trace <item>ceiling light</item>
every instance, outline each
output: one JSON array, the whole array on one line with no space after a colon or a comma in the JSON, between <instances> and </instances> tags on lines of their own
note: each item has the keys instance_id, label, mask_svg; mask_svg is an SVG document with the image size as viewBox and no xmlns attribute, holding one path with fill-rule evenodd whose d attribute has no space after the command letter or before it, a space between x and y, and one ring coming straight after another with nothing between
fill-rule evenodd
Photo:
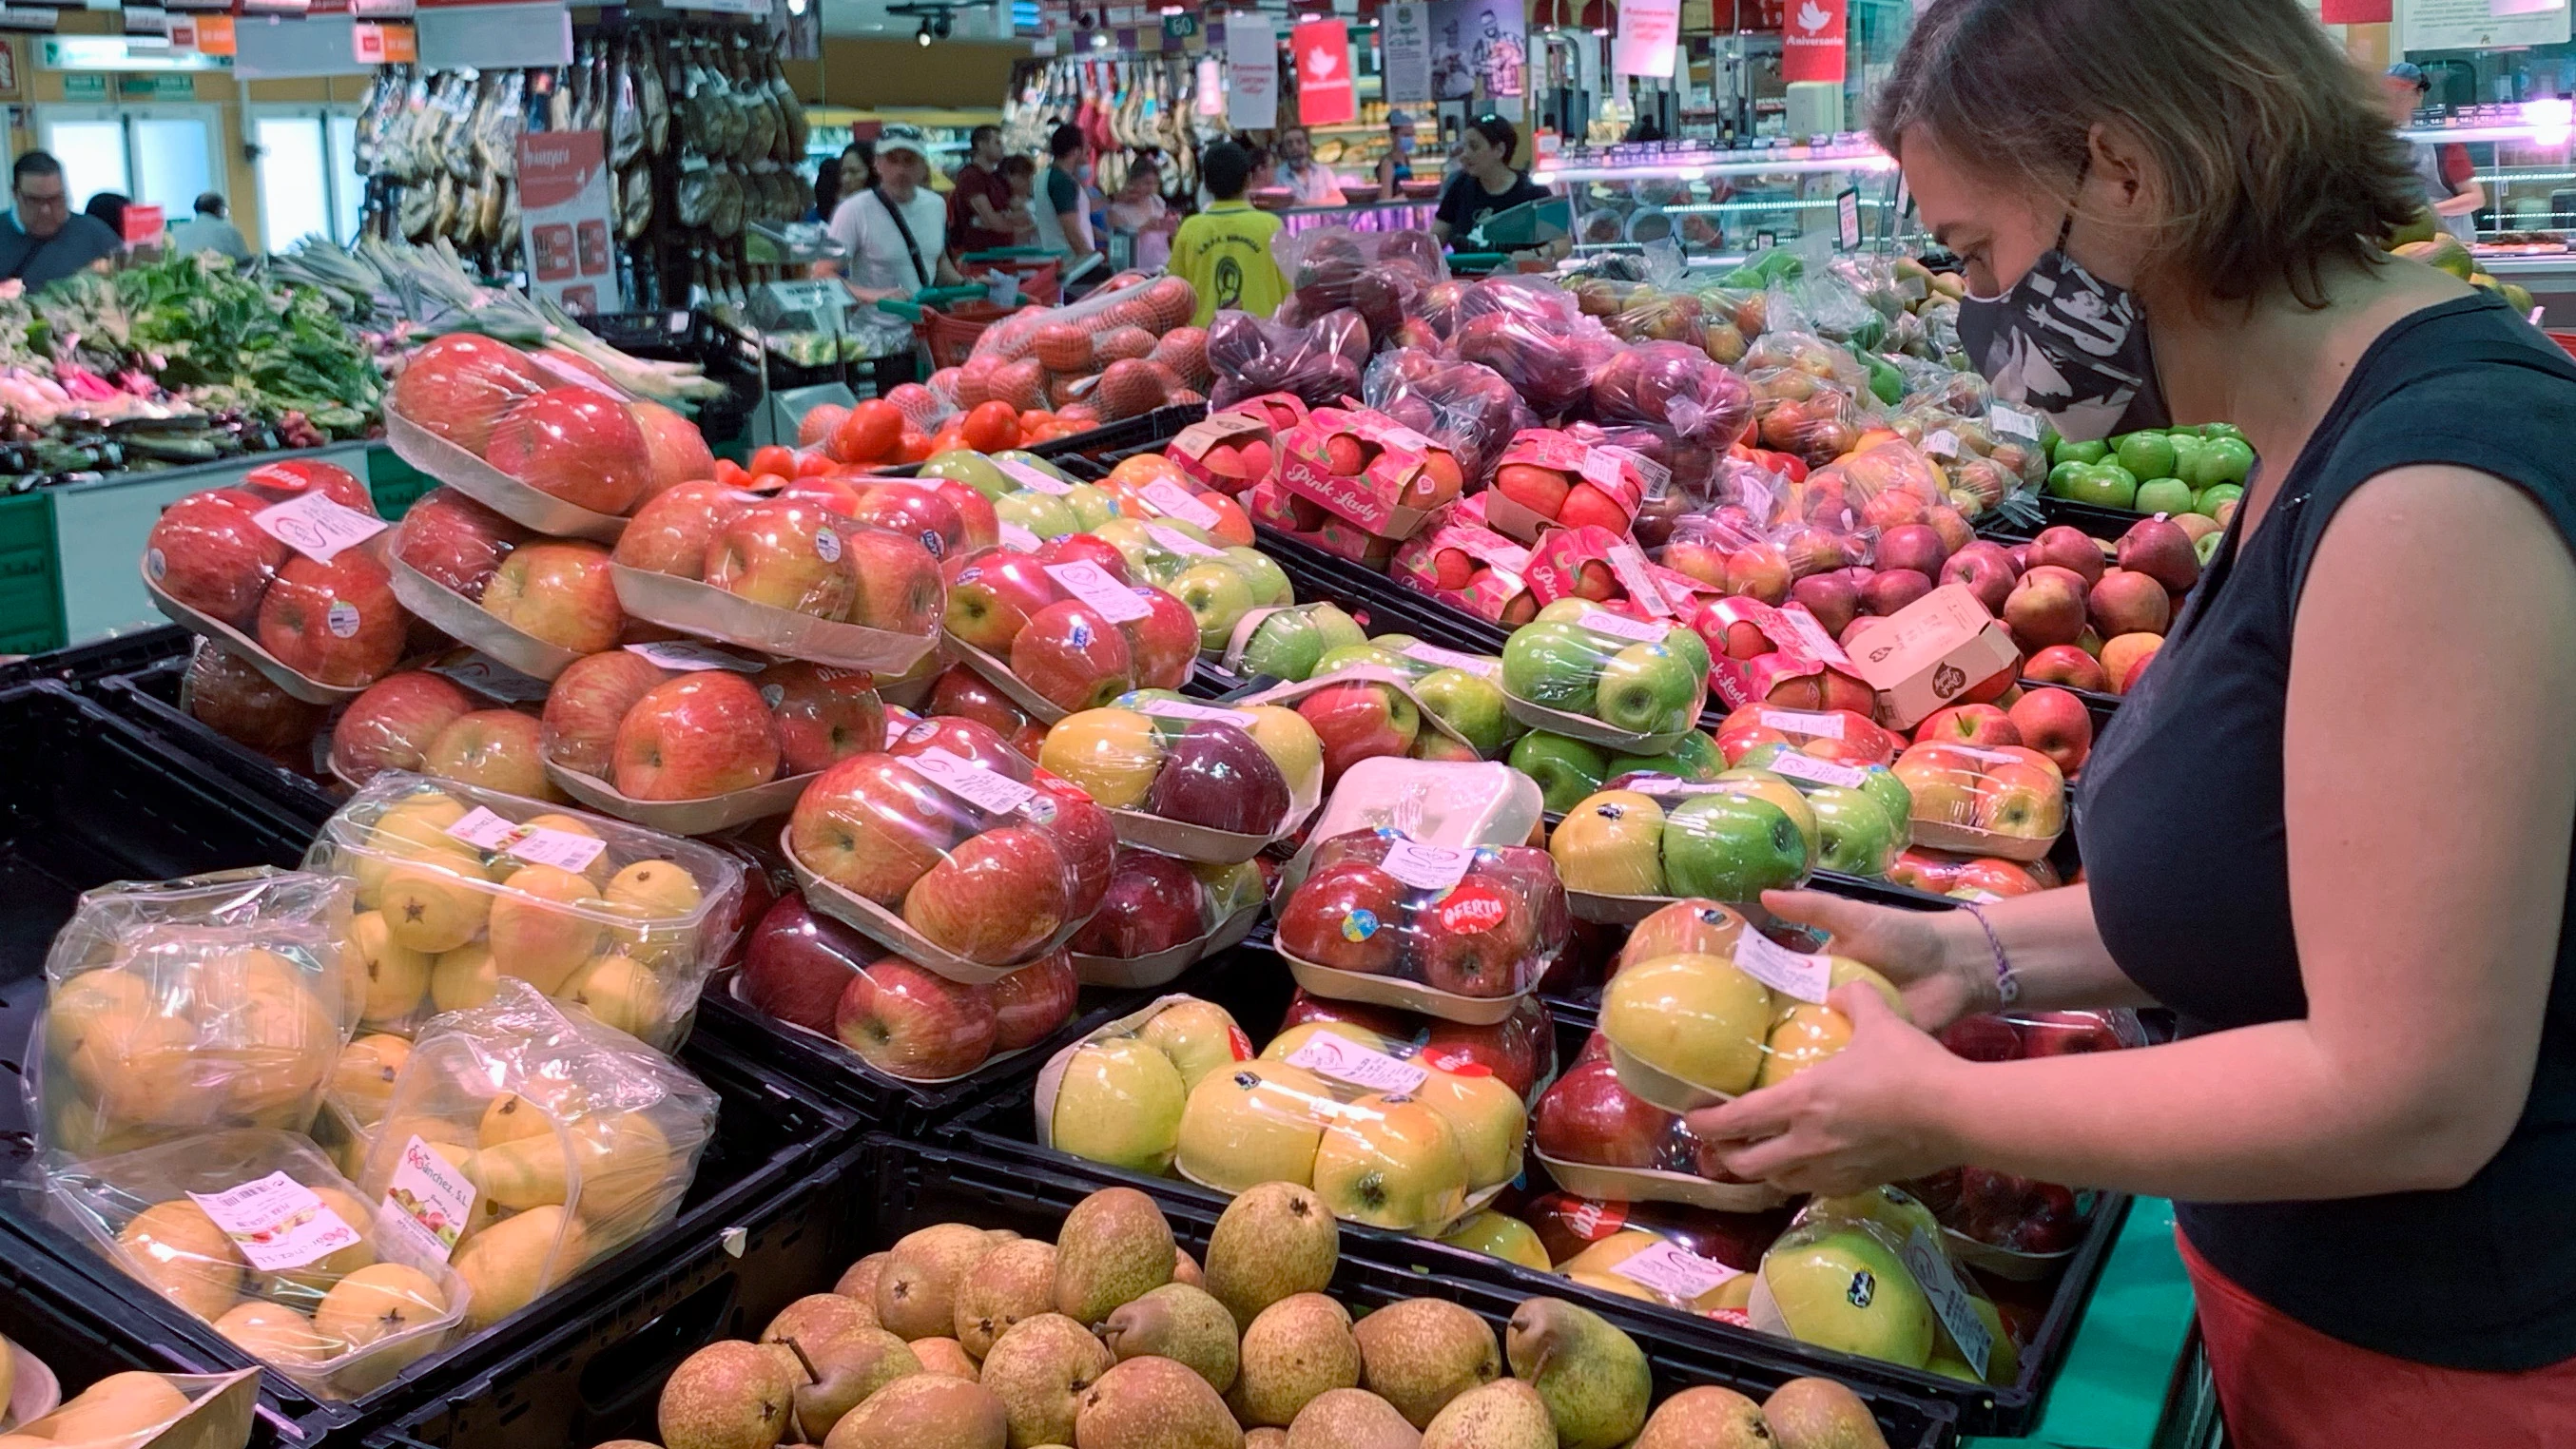
<instances>
[{"instance_id":1,"label":"ceiling light","mask_svg":"<svg viewBox=\"0 0 2576 1449\"><path fill-rule=\"evenodd\" d=\"M929 19L925 17L921 22L915 38L918 46L926 48L932 44L933 40L932 28Z\"/></svg>"}]
</instances>

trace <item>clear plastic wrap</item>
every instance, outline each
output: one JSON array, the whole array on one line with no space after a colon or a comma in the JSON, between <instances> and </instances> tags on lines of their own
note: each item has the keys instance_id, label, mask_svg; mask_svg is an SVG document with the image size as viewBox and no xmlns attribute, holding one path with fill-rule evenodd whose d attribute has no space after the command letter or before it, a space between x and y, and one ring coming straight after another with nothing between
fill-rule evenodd
<instances>
[{"instance_id":1,"label":"clear plastic wrap","mask_svg":"<svg viewBox=\"0 0 2576 1449\"><path fill-rule=\"evenodd\" d=\"M388 670L402 653L411 621L395 598L386 562L388 540L363 483L335 464L298 460L254 468L236 485L187 495L165 509L148 534L141 564L147 585L180 622L312 685L337 691L362 687Z\"/></svg>"},{"instance_id":2,"label":"clear plastic wrap","mask_svg":"<svg viewBox=\"0 0 2576 1449\"><path fill-rule=\"evenodd\" d=\"M1539 604L1524 578L1531 562L1529 549L1489 527L1484 521L1488 496L1479 493L1441 510L1398 549L1389 565L1389 575L1412 588L1492 622L1516 626L1535 618Z\"/></svg>"},{"instance_id":3,"label":"clear plastic wrap","mask_svg":"<svg viewBox=\"0 0 2576 1449\"><path fill-rule=\"evenodd\" d=\"M387 401L388 409L403 414L423 430L474 455L481 456L503 416L544 389L553 381L529 356L506 343L474 333L457 333L435 338L410 356L394 379Z\"/></svg>"},{"instance_id":4,"label":"clear plastic wrap","mask_svg":"<svg viewBox=\"0 0 2576 1449\"><path fill-rule=\"evenodd\" d=\"M1555 1024L1543 998L1519 997L1512 1015L1493 1023L1463 1023L1432 1015L1311 994L1301 989L1294 994L1280 1024L1281 1033L1308 1023L1341 1022L1364 1028L1392 1044L1391 1050L1424 1057L1430 1064L1452 1072L1465 1071L1470 1063L1482 1067L1532 1104L1558 1073Z\"/></svg>"},{"instance_id":5,"label":"clear plastic wrap","mask_svg":"<svg viewBox=\"0 0 2576 1449\"><path fill-rule=\"evenodd\" d=\"M1596 1031L1575 1064L1550 1086L1532 1111L1533 1147L1551 1176L1571 1191L1626 1202L1669 1202L1738 1212L1757 1211L1783 1200L1777 1190L1739 1180L1723 1168L1720 1146L1693 1135L1683 1117L1640 1099L1622 1085L1607 1055L1607 1044Z\"/></svg>"},{"instance_id":6,"label":"clear plastic wrap","mask_svg":"<svg viewBox=\"0 0 2576 1449\"><path fill-rule=\"evenodd\" d=\"M1289 393L1311 406L1334 406L1362 392L1361 375L1370 353L1368 325L1355 310L1332 310L1301 324L1273 321L1232 310L1220 313L1208 328L1207 359L1215 379L1209 401L1221 409L1267 393Z\"/></svg>"},{"instance_id":7,"label":"clear plastic wrap","mask_svg":"<svg viewBox=\"0 0 2576 1449\"><path fill-rule=\"evenodd\" d=\"M960 718L985 725L1026 759L1034 760L1043 744L1048 725L1034 717L982 675L964 664L952 664L942 670L930 684L920 712L928 715Z\"/></svg>"},{"instance_id":8,"label":"clear plastic wrap","mask_svg":"<svg viewBox=\"0 0 2576 1449\"><path fill-rule=\"evenodd\" d=\"M1894 988L1869 967L1848 958L1792 952L1749 929L1739 929L1728 952L1705 949L1624 961L1605 989L1600 1025L1622 1085L1643 1100L1677 1113L1698 1110L1780 1081L1839 1052L1850 1038L1850 1020L1825 1002L1830 990L1856 981L1874 985L1901 1016L1905 1009ZM1724 932L1723 922L1696 928L1700 945L1712 947Z\"/></svg>"},{"instance_id":9,"label":"clear plastic wrap","mask_svg":"<svg viewBox=\"0 0 2576 1449\"><path fill-rule=\"evenodd\" d=\"M1321 802L1325 747L1313 726L1294 710L1278 706L1229 708L1169 698L1148 698L1068 715L1050 728L1036 762L1113 812L1122 839L1184 859L1231 863L1247 859L1303 822Z\"/></svg>"},{"instance_id":10,"label":"clear plastic wrap","mask_svg":"<svg viewBox=\"0 0 2576 1449\"><path fill-rule=\"evenodd\" d=\"M1072 712L1099 707L1136 688L1176 689L1187 680L1202 645L1201 621L1180 598L1158 587L1132 583L1126 559L1112 546L1091 538L1091 546L1057 548L1051 557L998 548L959 555L947 564L946 635L967 662L1030 715L1050 722Z\"/></svg>"},{"instance_id":11,"label":"clear plastic wrap","mask_svg":"<svg viewBox=\"0 0 2576 1449\"><path fill-rule=\"evenodd\" d=\"M391 387L386 405L395 444L436 475L536 528L554 504L569 510L561 520L577 524L622 517L655 491L709 471L706 445L692 423L656 405L635 402L586 365L560 354L529 355L487 338L456 334L433 340L409 361Z\"/></svg>"},{"instance_id":12,"label":"clear plastic wrap","mask_svg":"<svg viewBox=\"0 0 2576 1449\"><path fill-rule=\"evenodd\" d=\"M783 843L818 909L827 910L914 961L958 980L983 984L1060 946L1098 907L1112 872L1116 836L1109 814L1077 787L1037 770L985 727L955 720L925 720L889 751L845 758L813 781L796 803Z\"/></svg>"},{"instance_id":13,"label":"clear plastic wrap","mask_svg":"<svg viewBox=\"0 0 2576 1449\"><path fill-rule=\"evenodd\" d=\"M1514 769L1535 780L1550 813L1563 815L1610 782L1636 773L1692 782L1715 780L1726 767L1706 734L1686 731L1677 743L1664 753L1646 754L1617 750L1547 731L1531 731L1514 744L1508 758Z\"/></svg>"},{"instance_id":14,"label":"clear plastic wrap","mask_svg":"<svg viewBox=\"0 0 2576 1449\"><path fill-rule=\"evenodd\" d=\"M239 1348L321 1398L349 1400L379 1388L412 1362L439 1348L471 1311L471 1287L445 1260L397 1234L309 1140L295 1132L233 1129L81 1162L48 1173L51 1200L114 1265L209 1324Z\"/></svg>"},{"instance_id":15,"label":"clear plastic wrap","mask_svg":"<svg viewBox=\"0 0 2576 1449\"><path fill-rule=\"evenodd\" d=\"M1538 1193L1517 1209L1558 1271L1567 1271L1590 1250L1615 1238L1628 1237L1627 1242L1585 1262L1588 1286L1681 1307L1670 1294L1609 1269L1653 1239L1717 1266L1750 1273L1791 1220L1784 1210L1731 1211L1653 1199L1597 1199L1569 1191ZM1587 1048L1586 1062L1597 1059L1598 1036ZM1651 1260L1633 1265L1632 1270L1650 1268Z\"/></svg>"},{"instance_id":16,"label":"clear plastic wrap","mask_svg":"<svg viewBox=\"0 0 2576 1449\"><path fill-rule=\"evenodd\" d=\"M81 1157L120 1152L230 1127L301 1131L311 1122L359 1009L357 979L342 945L351 928L351 888L331 875L256 869L154 883L120 882L84 893L46 954L48 993L40 1071L29 1074L32 1116L42 1148Z\"/></svg>"},{"instance_id":17,"label":"clear plastic wrap","mask_svg":"<svg viewBox=\"0 0 2576 1449\"><path fill-rule=\"evenodd\" d=\"M2020 745L1982 746L1958 743L1923 743L1908 747L1891 768L1910 794L1913 841L1931 848L1997 856L2012 860L2035 860L2045 857L2069 821L2066 782L2056 763L2040 752Z\"/></svg>"},{"instance_id":18,"label":"clear plastic wrap","mask_svg":"<svg viewBox=\"0 0 2576 1449\"><path fill-rule=\"evenodd\" d=\"M1678 625L1691 619L1718 591L1701 580L1650 562L1637 541L1604 526L1543 528L1532 548L1527 578L1534 599L1543 601L1535 617L1541 623L1568 623L1593 610L1635 620L1666 620ZM1498 515L1505 509L1489 495L1490 511Z\"/></svg>"},{"instance_id":19,"label":"clear plastic wrap","mask_svg":"<svg viewBox=\"0 0 2576 1449\"><path fill-rule=\"evenodd\" d=\"M1349 657L1361 652L1368 643L1366 632L1338 603L1315 602L1257 611L1239 626L1220 661L1228 671L1244 677L1266 676L1286 681L1302 681L1314 676L1328 656Z\"/></svg>"},{"instance_id":20,"label":"clear plastic wrap","mask_svg":"<svg viewBox=\"0 0 2576 1449\"><path fill-rule=\"evenodd\" d=\"M1437 342L1427 323L1420 324L1418 336L1408 335L1429 289L1449 277L1443 250L1427 231L1411 228L1384 232L1360 232L1339 225L1296 231L1282 229L1271 239L1272 254L1290 289L1295 315L1318 316L1343 308L1357 312L1366 323L1373 345L1381 348L1398 339L1410 346Z\"/></svg>"},{"instance_id":21,"label":"clear plastic wrap","mask_svg":"<svg viewBox=\"0 0 2576 1449\"><path fill-rule=\"evenodd\" d=\"M1486 522L1497 530L1524 542L1533 542L1546 527L1597 527L1624 538L1641 507L1649 485L1647 466L1634 452L1596 447L1557 429L1530 428L1514 434L1497 459L1492 488L1485 498Z\"/></svg>"},{"instance_id":22,"label":"clear plastic wrap","mask_svg":"<svg viewBox=\"0 0 2576 1449\"><path fill-rule=\"evenodd\" d=\"M1180 463L1159 453L1139 453L1119 461L1097 486L1112 500L1121 521L1167 524L1200 543L1231 547L1251 545L1254 536L1241 504L1226 494L1197 481Z\"/></svg>"},{"instance_id":23,"label":"clear plastic wrap","mask_svg":"<svg viewBox=\"0 0 2576 1449\"><path fill-rule=\"evenodd\" d=\"M1550 837L1550 849L1579 916L1597 921L1633 921L1667 897L1705 897L1740 906L1758 902L1762 891L1802 885L1821 862L1822 844L1819 818L1805 795L1787 780L1767 770L1731 769L1704 784L1651 773L1616 776L1612 787L1576 803Z\"/></svg>"},{"instance_id":24,"label":"clear plastic wrap","mask_svg":"<svg viewBox=\"0 0 2576 1449\"><path fill-rule=\"evenodd\" d=\"M466 1325L477 1331L512 1315L580 1270L674 1217L715 1128L716 1094L660 1052L594 1021L566 1013L524 981L502 981L488 1002L433 1018L402 1067L359 1185L367 1201L388 1200L435 1248L467 1286ZM424 1178L441 1190L413 1185Z\"/></svg>"},{"instance_id":25,"label":"clear plastic wrap","mask_svg":"<svg viewBox=\"0 0 2576 1449\"><path fill-rule=\"evenodd\" d=\"M1368 366L1360 395L1372 408L1442 445L1454 455L1469 492L1486 486L1506 445L1520 431L1536 423L1512 385L1488 366L1447 360L1428 348L1407 345L1381 352Z\"/></svg>"},{"instance_id":26,"label":"clear plastic wrap","mask_svg":"<svg viewBox=\"0 0 2576 1449\"><path fill-rule=\"evenodd\" d=\"M801 896L782 896L752 929L740 972L729 985L736 998L789 1029L836 1042L870 1069L901 1081L938 1082L965 1076L998 1057L1025 1050L1058 1030L1074 1016L1079 985L1067 953L1052 951L988 984L959 983L889 952L838 919L813 911Z\"/></svg>"},{"instance_id":27,"label":"clear plastic wrap","mask_svg":"<svg viewBox=\"0 0 2576 1449\"><path fill-rule=\"evenodd\" d=\"M1526 772L1501 763L1434 762L1375 757L1357 762L1333 790L1304 847L1281 875L1290 888L1302 881L1320 845L1354 832L1392 830L1424 844L1466 848L1522 844L1543 821L1543 796L1537 783Z\"/></svg>"},{"instance_id":28,"label":"clear plastic wrap","mask_svg":"<svg viewBox=\"0 0 2576 1449\"><path fill-rule=\"evenodd\" d=\"M311 767L310 743L326 724L328 708L292 696L246 660L202 637L194 641L180 693L180 709L219 734L306 770Z\"/></svg>"},{"instance_id":29,"label":"clear plastic wrap","mask_svg":"<svg viewBox=\"0 0 2576 1449\"><path fill-rule=\"evenodd\" d=\"M992 358L1005 363L1034 355L1049 328L1063 327L1078 333L1104 334L1122 327L1139 327L1159 337L1187 324L1197 309L1196 291L1187 280L1167 275L1139 285L1102 289L1074 303L1054 308L1020 310L988 327L978 341L970 359ZM1049 361L1050 371L1079 372L1083 365L1059 368Z\"/></svg>"},{"instance_id":30,"label":"clear plastic wrap","mask_svg":"<svg viewBox=\"0 0 2576 1449\"><path fill-rule=\"evenodd\" d=\"M1747 1311L1754 1327L1806 1343L1972 1382L2010 1384L2018 1379L2018 1350L1994 1304L1976 1293L1945 1250L1942 1230L1926 1205L1898 1188L1880 1187L1843 1198L1814 1198L1763 1256Z\"/></svg>"},{"instance_id":31,"label":"clear plastic wrap","mask_svg":"<svg viewBox=\"0 0 2576 1449\"><path fill-rule=\"evenodd\" d=\"M1131 846L1120 847L1101 908L1070 940L1074 972L1084 984L1127 989L1165 984L1199 959L1241 941L1263 910L1266 885L1260 865L1248 860L1229 864L1194 862Z\"/></svg>"},{"instance_id":32,"label":"clear plastic wrap","mask_svg":"<svg viewBox=\"0 0 2576 1449\"><path fill-rule=\"evenodd\" d=\"M503 562L532 535L523 526L452 487L439 487L416 501L394 528L393 557L439 585L478 604Z\"/></svg>"},{"instance_id":33,"label":"clear plastic wrap","mask_svg":"<svg viewBox=\"0 0 2576 1449\"><path fill-rule=\"evenodd\" d=\"M608 1025L666 1049L686 1034L702 984L733 945L744 886L741 862L721 851L602 816L547 810L530 800L385 770L326 823L307 855L307 868L351 877L357 913L347 925L354 975L364 986L355 1015L371 1030L403 1031L435 1013L480 1006L509 979L521 980Z\"/></svg>"},{"instance_id":34,"label":"clear plastic wrap","mask_svg":"<svg viewBox=\"0 0 2576 1449\"><path fill-rule=\"evenodd\" d=\"M1391 757L1463 762L1479 755L1474 743L1437 711L1429 709L1407 670L1377 659L1385 653L1369 646L1373 657L1351 660L1300 683L1283 684L1242 701L1247 705L1278 704L1291 708L1309 724L1323 746L1323 791L1334 796L1348 773L1365 762Z\"/></svg>"},{"instance_id":35,"label":"clear plastic wrap","mask_svg":"<svg viewBox=\"0 0 2576 1449\"><path fill-rule=\"evenodd\" d=\"M766 662L687 644L658 643L588 655L565 670L548 695L542 722L546 759L556 770L586 779L562 782L602 808L624 802L594 798L602 785L626 801L664 803L717 800L819 772L841 758L885 746L885 709L868 672L797 661ZM783 810L792 794L774 802Z\"/></svg>"},{"instance_id":36,"label":"clear plastic wrap","mask_svg":"<svg viewBox=\"0 0 2576 1449\"><path fill-rule=\"evenodd\" d=\"M1254 1044L1222 1006L1184 995L1165 996L1060 1051L1041 1069L1035 1088L1035 1123L1040 1143L1092 1162L1158 1176L1172 1172L1187 1101L1209 1075L1233 1071L1254 1058ZM1311 1173L1311 1149L1302 1162L1289 1163Z\"/></svg>"},{"instance_id":37,"label":"clear plastic wrap","mask_svg":"<svg viewBox=\"0 0 2576 1449\"><path fill-rule=\"evenodd\" d=\"M197 1449L245 1449L257 1417L257 1370L217 1375L163 1374L138 1371L113 1372L45 1412L6 1420L8 1436L21 1444L46 1443L65 1449L139 1449L165 1443ZM23 1404L34 1387L24 1373L17 1380L17 1393ZM174 1433L184 1426L189 1433L183 1438Z\"/></svg>"},{"instance_id":38,"label":"clear plastic wrap","mask_svg":"<svg viewBox=\"0 0 2576 1449\"><path fill-rule=\"evenodd\" d=\"M1614 614L1582 602L1554 621L1543 609L1538 620L1515 631L1505 645L1501 683L1515 715L1527 724L1607 745L1653 753L1667 748L1695 723L1705 705L1710 661L1708 647L1687 626Z\"/></svg>"},{"instance_id":39,"label":"clear plastic wrap","mask_svg":"<svg viewBox=\"0 0 2576 1449\"><path fill-rule=\"evenodd\" d=\"M1594 417L1607 425L1634 424L1669 430L1674 436L1710 449L1723 450L1741 439L1753 418L1753 397L1743 378L1708 357L1702 347L1677 342L1652 341L1633 344L1604 362L1591 379L1589 404Z\"/></svg>"},{"instance_id":40,"label":"clear plastic wrap","mask_svg":"<svg viewBox=\"0 0 2576 1449\"><path fill-rule=\"evenodd\" d=\"M2064 883L2047 859L2023 862L1992 856L1970 856L1912 846L1898 854L1886 873L1893 882L1929 893L1982 902L2035 893Z\"/></svg>"},{"instance_id":41,"label":"clear plastic wrap","mask_svg":"<svg viewBox=\"0 0 2576 1449\"><path fill-rule=\"evenodd\" d=\"M1447 847L1426 845L1393 830L1372 830L1328 838L1314 849L1304 878L1279 904L1276 943L1307 991L1471 1021L1498 1021L1510 1015L1509 999L1531 993L1571 935L1571 920L1554 864L1543 851L1524 846Z\"/></svg>"}]
</instances>

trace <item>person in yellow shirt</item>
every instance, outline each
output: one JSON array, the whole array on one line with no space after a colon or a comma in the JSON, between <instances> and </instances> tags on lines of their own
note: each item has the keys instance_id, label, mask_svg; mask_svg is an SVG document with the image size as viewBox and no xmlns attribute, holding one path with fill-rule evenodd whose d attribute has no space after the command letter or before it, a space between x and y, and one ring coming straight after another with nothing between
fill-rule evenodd
<instances>
[{"instance_id":1,"label":"person in yellow shirt","mask_svg":"<svg viewBox=\"0 0 2576 1449\"><path fill-rule=\"evenodd\" d=\"M1244 148L1227 141L1210 148L1201 159L1202 179L1214 201L1208 208L1183 220L1173 237L1168 271L1191 282L1199 298L1194 324L1207 327L1218 310L1231 308L1267 318L1287 295L1287 281L1271 255L1270 243L1282 226L1278 217L1252 208L1243 198L1252 165Z\"/></svg>"}]
</instances>

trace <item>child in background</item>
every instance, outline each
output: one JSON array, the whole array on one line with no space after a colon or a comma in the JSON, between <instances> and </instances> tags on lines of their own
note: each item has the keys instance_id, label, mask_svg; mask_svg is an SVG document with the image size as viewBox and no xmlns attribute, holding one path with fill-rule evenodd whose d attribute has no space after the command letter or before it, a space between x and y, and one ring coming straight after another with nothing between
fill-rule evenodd
<instances>
[{"instance_id":1,"label":"child in background","mask_svg":"<svg viewBox=\"0 0 2576 1449\"><path fill-rule=\"evenodd\" d=\"M1212 201L1205 209L1183 221L1173 237L1168 271L1191 282L1199 298L1194 324L1206 327L1219 309L1233 308L1267 318L1287 295L1286 279L1271 255L1270 243L1283 225L1277 216L1256 210L1243 199L1252 171L1252 158L1239 146L1227 141L1210 148L1202 158L1202 176Z\"/></svg>"},{"instance_id":2,"label":"child in background","mask_svg":"<svg viewBox=\"0 0 2576 1449\"><path fill-rule=\"evenodd\" d=\"M1135 237L1130 265L1142 271L1161 268L1170 257L1173 231L1178 224L1159 192L1160 176L1158 165L1151 157L1139 157L1132 166L1123 186L1106 208L1111 227Z\"/></svg>"}]
</instances>

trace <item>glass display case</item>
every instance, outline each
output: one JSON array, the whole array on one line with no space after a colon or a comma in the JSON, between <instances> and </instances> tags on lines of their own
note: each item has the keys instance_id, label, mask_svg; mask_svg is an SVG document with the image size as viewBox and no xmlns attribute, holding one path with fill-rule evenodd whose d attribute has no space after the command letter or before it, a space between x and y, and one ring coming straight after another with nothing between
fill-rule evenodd
<instances>
[{"instance_id":1,"label":"glass display case","mask_svg":"<svg viewBox=\"0 0 2576 1449\"><path fill-rule=\"evenodd\" d=\"M2400 137L2431 152L2434 163L2474 178L2485 192L2485 205L2464 219L2476 271L2529 292L2546 325L2576 327L2576 254L2569 251L2570 236L2576 234L2576 113L2576 104L2564 99L2543 99L2422 111Z\"/></svg>"},{"instance_id":2,"label":"glass display case","mask_svg":"<svg viewBox=\"0 0 2576 1449\"><path fill-rule=\"evenodd\" d=\"M1863 137L1850 134L1801 142L1780 141L1724 151L1704 142L1676 141L1565 149L1532 169L1533 180L1559 189L1571 203L1576 254L1638 249L1666 240L1679 247L1688 266L1734 266L1755 249L1816 238L1841 239L1848 211L1862 241L1902 237L1908 227L1895 162Z\"/></svg>"}]
</instances>

